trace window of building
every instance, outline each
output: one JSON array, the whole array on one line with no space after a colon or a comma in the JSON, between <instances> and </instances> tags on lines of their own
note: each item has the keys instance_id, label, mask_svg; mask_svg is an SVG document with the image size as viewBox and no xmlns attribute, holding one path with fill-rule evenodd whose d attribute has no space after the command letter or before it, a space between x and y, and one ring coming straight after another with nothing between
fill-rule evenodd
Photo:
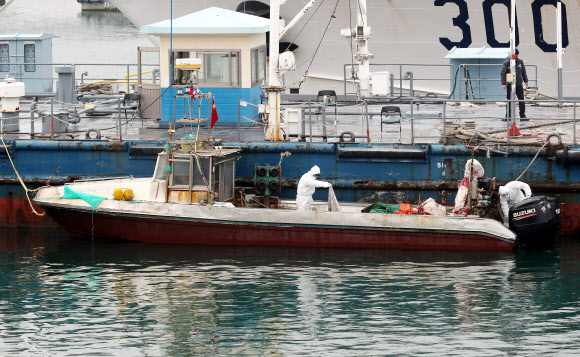
<instances>
[{"instance_id":1,"label":"window of building","mask_svg":"<svg viewBox=\"0 0 580 357\"><path fill-rule=\"evenodd\" d=\"M175 51L172 59L189 58L200 58L202 63L202 67L198 72L198 77L192 81L200 86L221 87L239 87L239 61L240 63L239 51ZM190 82L192 71L178 69L174 67L173 85L188 85Z\"/></svg>"},{"instance_id":2,"label":"window of building","mask_svg":"<svg viewBox=\"0 0 580 357\"><path fill-rule=\"evenodd\" d=\"M9 44L5 43L1 43L3 44L0 44L0 72L9 72L10 70L10 65L7 63L10 63L10 61Z\"/></svg>"},{"instance_id":3,"label":"window of building","mask_svg":"<svg viewBox=\"0 0 580 357\"><path fill-rule=\"evenodd\" d=\"M258 84L264 81L266 77L266 47L262 46L251 51L251 73L252 85Z\"/></svg>"},{"instance_id":4,"label":"window of building","mask_svg":"<svg viewBox=\"0 0 580 357\"><path fill-rule=\"evenodd\" d=\"M25 44L24 47L24 61L25 65L24 68L25 72L35 72L37 67L33 64L36 62L35 49L35 44Z\"/></svg>"}]
</instances>

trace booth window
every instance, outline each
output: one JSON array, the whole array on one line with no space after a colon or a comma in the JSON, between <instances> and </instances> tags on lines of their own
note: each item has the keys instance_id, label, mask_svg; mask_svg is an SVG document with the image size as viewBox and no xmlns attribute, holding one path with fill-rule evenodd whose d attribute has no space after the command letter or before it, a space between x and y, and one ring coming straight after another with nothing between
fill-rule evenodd
<instances>
[{"instance_id":1,"label":"booth window","mask_svg":"<svg viewBox=\"0 0 580 357\"><path fill-rule=\"evenodd\" d=\"M194 80L199 86L222 87L239 87L239 74L240 60L239 51L174 51L173 62L175 58L200 58L202 63L202 67L198 72L198 78ZM173 85L186 85L190 83L191 71L174 68L174 72Z\"/></svg>"},{"instance_id":2,"label":"booth window","mask_svg":"<svg viewBox=\"0 0 580 357\"><path fill-rule=\"evenodd\" d=\"M25 44L24 47L24 57L25 55L24 61L25 65L24 68L25 72L35 72L37 67L33 64L36 62L35 48L35 44Z\"/></svg>"},{"instance_id":3,"label":"booth window","mask_svg":"<svg viewBox=\"0 0 580 357\"><path fill-rule=\"evenodd\" d=\"M266 77L266 47L262 46L251 51L251 68L252 72L251 73L252 85L258 84L264 81Z\"/></svg>"},{"instance_id":4,"label":"booth window","mask_svg":"<svg viewBox=\"0 0 580 357\"><path fill-rule=\"evenodd\" d=\"M0 44L0 72L9 72L10 70L10 65L7 63L10 63L10 59L9 46L8 44L1 43L3 44Z\"/></svg>"}]
</instances>

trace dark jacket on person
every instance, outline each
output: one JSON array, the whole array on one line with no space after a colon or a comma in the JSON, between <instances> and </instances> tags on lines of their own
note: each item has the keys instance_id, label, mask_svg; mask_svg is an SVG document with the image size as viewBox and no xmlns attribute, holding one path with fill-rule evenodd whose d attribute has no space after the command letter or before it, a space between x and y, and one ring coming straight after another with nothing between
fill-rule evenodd
<instances>
[{"instance_id":1,"label":"dark jacket on person","mask_svg":"<svg viewBox=\"0 0 580 357\"><path fill-rule=\"evenodd\" d=\"M528 83L528 79L524 63L521 59L517 58L516 61L516 87L522 87L524 83ZM501 74L501 81L502 85L507 85L506 78L506 74L510 72L510 61L508 58L504 63L502 67Z\"/></svg>"}]
</instances>

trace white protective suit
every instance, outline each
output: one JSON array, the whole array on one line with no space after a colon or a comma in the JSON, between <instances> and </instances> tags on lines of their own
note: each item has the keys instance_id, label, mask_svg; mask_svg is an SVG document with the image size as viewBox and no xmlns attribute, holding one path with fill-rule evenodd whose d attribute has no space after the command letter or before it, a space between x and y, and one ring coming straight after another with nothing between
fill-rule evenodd
<instances>
[{"instance_id":1,"label":"white protective suit","mask_svg":"<svg viewBox=\"0 0 580 357\"><path fill-rule=\"evenodd\" d=\"M320 175L320 168L315 165L311 170L303 175L300 180L297 189L297 193L296 202L298 210L303 210L308 211L312 209L313 198L312 197L317 187L322 188L326 188L331 186L331 184L326 182L316 180L315 175Z\"/></svg>"},{"instance_id":2,"label":"white protective suit","mask_svg":"<svg viewBox=\"0 0 580 357\"><path fill-rule=\"evenodd\" d=\"M502 209L504 220L504 225L509 225L509 209L519 202L527 198L531 197L532 193L529 185L523 182L517 181L512 181L503 186L502 185L499 189L501 209ZM525 196L522 192L522 189L525 193Z\"/></svg>"}]
</instances>

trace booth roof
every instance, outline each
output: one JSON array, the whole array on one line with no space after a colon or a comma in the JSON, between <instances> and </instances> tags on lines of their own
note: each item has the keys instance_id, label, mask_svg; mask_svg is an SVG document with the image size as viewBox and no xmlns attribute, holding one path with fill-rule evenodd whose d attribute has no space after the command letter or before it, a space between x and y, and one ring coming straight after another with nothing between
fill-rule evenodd
<instances>
[{"instance_id":1,"label":"booth roof","mask_svg":"<svg viewBox=\"0 0 580 357\"><path fill-rule=\"evenodd\" d=\"M206 9L177 18L173 19L173 34L250 34L265 33L269 31L269 19L264 18L215 7L211 7ZM167 20L141 27L141 33L155 35L169 35L171 32L171 20Z\"/></svg>"}]
</instances>

